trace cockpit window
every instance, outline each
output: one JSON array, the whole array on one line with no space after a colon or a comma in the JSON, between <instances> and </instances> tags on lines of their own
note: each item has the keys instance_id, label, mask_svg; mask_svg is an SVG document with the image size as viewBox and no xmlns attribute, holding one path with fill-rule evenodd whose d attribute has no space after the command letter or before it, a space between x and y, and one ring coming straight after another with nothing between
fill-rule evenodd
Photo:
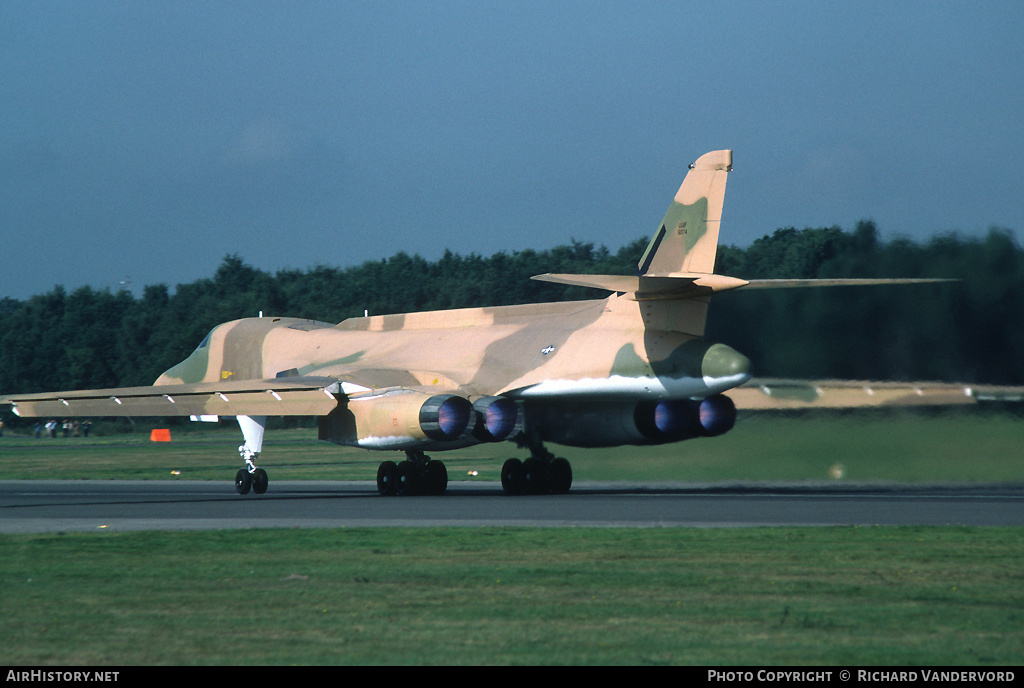
<instances>
[{"instance_id":1,"label":"cockpit window","mask_svg":"<svg viewBox=\"0 0 1024 688\"><path fill-rule=\"evenodd\" d=\"M200 344L198 345L197 350L200 350L208 347L213 333L212 329L204 338Z\"/></svg>"},{"instance_id":2,"label":"cockpit window","mask_svg":"<svg viewBox=\"0 0 1024 688\"><path fill-rule=\"evenodd\" d=\"M304 322L296 323L289 326L290 329L302 331L312 331L318 329L334 328L334 325L329 323L319 321L307 320Z\"/></svg>"}]
</instances>

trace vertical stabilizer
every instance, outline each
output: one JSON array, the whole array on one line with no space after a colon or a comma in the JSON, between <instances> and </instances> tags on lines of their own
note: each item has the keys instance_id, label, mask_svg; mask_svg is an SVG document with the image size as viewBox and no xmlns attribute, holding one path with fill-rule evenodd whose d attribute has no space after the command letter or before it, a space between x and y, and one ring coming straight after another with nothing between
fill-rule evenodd
<instances>
[{"instance_id":1,"label":"vertical stabilizer","mask_svg":"<svg viewBox=\"0 0 1024 688\"><path fill-rule=\"evenodd\" d=\"M714 273L714 268L727 175L732 168L732 150L708 152L691 165L690 169L638 266L640 275L658 276L685 273Z\"/></svg>"}]
</instances>

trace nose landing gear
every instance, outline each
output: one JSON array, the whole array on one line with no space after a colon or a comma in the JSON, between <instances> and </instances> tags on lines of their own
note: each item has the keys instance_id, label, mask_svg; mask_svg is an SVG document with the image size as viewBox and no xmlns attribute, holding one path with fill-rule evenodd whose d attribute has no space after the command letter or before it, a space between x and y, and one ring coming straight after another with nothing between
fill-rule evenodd
<instances>
[{"instance_id":1,"label":"nose landing gear","mask_svg":"<svg viewBox=\"0 0 1024 688\"><path fill-rule=\"evenodd\" d=\"M255 462L261 449L266 422L266 417L236 416L246 442L239 447L239 453L245 462L246 466L237 472L235 478L235 489L238 494L245 495L251 491L259 496L267 491L269 480L265 470L256 466Z\"/></svg>"}]
</instances>

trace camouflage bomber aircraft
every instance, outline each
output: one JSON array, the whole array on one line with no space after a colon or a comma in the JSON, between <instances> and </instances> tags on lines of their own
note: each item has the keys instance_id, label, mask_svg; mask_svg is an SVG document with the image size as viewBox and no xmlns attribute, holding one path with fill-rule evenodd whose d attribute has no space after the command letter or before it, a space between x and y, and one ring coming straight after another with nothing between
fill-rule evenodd
<instances>
[{"instance_id":1,"label":"camouflage bomber aircraft","mask_svg":"<svg viewBox=\"0 0 1024 688\"><path fill-rule=\"evenodd\" d=\"M598 288L613 293L599 300L454 310L353 318L336 325L283 317L244 318L215 327L188 358L165 372L149 387L13 395L4 399L20 416L236 416L245 440L239 450L245 465L236 475L237 492L263 494L269 485L266 470L257 466L267 416L302 415L319 417L319 439L347 446L405 452L405 460L381 462L376 480L381 495L442 494L448 485L445 465L424 453L488 442L517 441L531 456L506 461L500 475L507 494L567 493L573 474L567 459L554 457L544 443L583 447L657 444L720 435L734 426L738 401L742 407L843 406L913 403L970 403L978 391L949 385L914 386L900 385L751 383L751 361L727 345L702 339L711 295L736 288L768 288L935 281L931 280L743 280L713 273L727 176L733 167L731 150L709 152L694 162L640 261L636 276L542 274L533 279Z\"/></svg>"}]
</instances>

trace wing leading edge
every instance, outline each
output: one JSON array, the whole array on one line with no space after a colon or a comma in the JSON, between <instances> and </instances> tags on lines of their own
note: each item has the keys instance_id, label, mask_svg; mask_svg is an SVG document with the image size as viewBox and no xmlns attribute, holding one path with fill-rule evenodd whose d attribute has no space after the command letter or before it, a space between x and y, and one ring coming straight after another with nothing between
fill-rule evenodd
<instances>
[{"instance_id":1,"label":"wing leading edge","mask_svg":"<svg viewBox=\"0 0 1024 688\"><path fill-rule=\"evenodd\" d=\"M14 395L0 399L0 403L10 403L15 414L26 417L67 416L121 417L218 415L239 416L327 415L338 406L341 391L338 381L331 378L306 377L302 378L282 378L87 390Z\"/></svg>"}]
</instances>

